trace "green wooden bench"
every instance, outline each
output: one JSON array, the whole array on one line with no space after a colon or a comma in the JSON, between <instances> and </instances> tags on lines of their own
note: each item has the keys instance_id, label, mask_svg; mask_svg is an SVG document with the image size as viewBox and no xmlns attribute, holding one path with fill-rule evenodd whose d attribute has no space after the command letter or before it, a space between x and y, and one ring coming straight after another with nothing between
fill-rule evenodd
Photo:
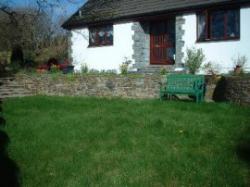
<instances>
[{"instance_id":1,"label":"green wooden bench","mask_svg":"<svg viewBox=\"0 0 250 187\"><path fill-rule=\"evenodd\" d=\"M166 97L164 96L170 97L177 94L185 94L190 96L194 96L196 99L196 103L204 101L205 78L204 75L200 75L182 74L171 74L166 77L166 85L163 85L160 90L160 98L162 99Z\"/></svg>"}]
</instances>

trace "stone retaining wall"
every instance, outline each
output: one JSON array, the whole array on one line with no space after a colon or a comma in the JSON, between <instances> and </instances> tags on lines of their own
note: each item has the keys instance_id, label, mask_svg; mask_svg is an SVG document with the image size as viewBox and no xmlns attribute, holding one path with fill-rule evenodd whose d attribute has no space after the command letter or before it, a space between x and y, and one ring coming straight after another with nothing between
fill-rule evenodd
<instances>
[{"instance_id":1,"label":"stone retaining wall","mask_svg":"<svg viewBox=\"0 0 250 187\"><path fill-rule=\"evenodd\" d=\"M40 75L38 74L30 75L20 74L10 80L9 80L6 88L1 87L2 90L9 90L5 95L7 97L15 96L13 89L22 89L24 94L20 95L27 95L72 96L84 96L107 97L116 97L142 99L150 99L159 98L160 85L165 83L165 76L145 74L146 75L130 75L126 76L116 75L67 75L45 74ZM206 101L230 101L242 104L250 104L250 76L246 77L219 77L215 78L211 77L206 77Z\"/></svg>"},{"instance_id":2,"label":"stone retaining wall","mask_svg":"<svg viewBox=\"0 0 250 187\"><path fill-rule=\"evenodd\" d=\"M164 78L160 76L148 75L133 75L126 77L127 76L111 75L36 75L32 76L22 75L18 75L16 79L20 84L25 85L25 88L31 91L35 95L48 95L71 96L86 96L109 97L136 98L159 98L159 92L160 84Z\"/></svg>"},{"instance_id":3,"label":"stone retaining wall","mask_svg":"<svg viewBox=\"0 0 250 187\"><path fill-rule=\"evenodd\" d=\"M250 76L244 77L238 77L234 76L236 77L226 77L225 80L225 98L229 101L233 101L231 102L242 104L246 104L250 105Z\"/></svg>"}]
</instances>

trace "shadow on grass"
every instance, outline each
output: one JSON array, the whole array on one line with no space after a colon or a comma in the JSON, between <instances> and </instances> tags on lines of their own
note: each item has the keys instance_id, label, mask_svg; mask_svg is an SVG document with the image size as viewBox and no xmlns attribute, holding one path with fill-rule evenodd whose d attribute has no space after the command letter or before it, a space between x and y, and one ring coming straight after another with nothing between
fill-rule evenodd
<instances>
[{"instance_id":1,"label":"shadow on grass","mask_svg":"<svg viewBox=\"0 0 250 187\"><path fill-rule=\"evenodd\" d=\"M236 147L236 152L238 156L238 158L245 162L247 164L248 168L248 185L250 185L250 127L247 128L247 129L239 141L239 142Z\"/></svg>"},{"instance_id":2,"label":"shadow on grass","mask_svg":"<svg viewBox=\"0 0 250 187\"><path fill-rule=\"evenodd\" d=\"M0 186L3 187L18 187L20 186L19 169L15 162L9 158L7 151L7 147L10 140L9 139L8 135L2 130L1 129L4 125L5 127L5 121L2 115L1 116L2 112L1 104L2 106L2 102L0 99Z\"/></svg>"},{"instance_id":3,"label":"shadow on grass","mask_svg":"<svg viewBox=\"0 0 250 187\"><path fill-rule=\"evenodd\" d=\"M190 103L194 103L196 102L195 98L196 100L195 96L181 95L174 95L170 96L165 96L163 99L163 100L168 101L174 101L185 102Z\"/></svg>"},{"instance_id":4,"label":"shadow on grass","mask_svg":"<svg viewBox=\"0 0 250 187\"><path fill-rule=\"evenodd\" d=\"M247 162L247 163L250 168L250 135L249 137L250 133L250 126L246 131L242 138L240 140L238 146L237 144L236 150L238 157L246 162Z\"/></svg>"},{"instance_id":5,"label":"shadow on grass","mask_svg":"<svg viewBox=\"0 0 250 187\"><path fill-rule=\"evenodd\" d=\"M214 91L213 96L213 100L216 102L223 102L227 101L225 94L226 92L226 83L227 85L225 77L222 77L218 82Z\"/></svg>"}]
</instances>

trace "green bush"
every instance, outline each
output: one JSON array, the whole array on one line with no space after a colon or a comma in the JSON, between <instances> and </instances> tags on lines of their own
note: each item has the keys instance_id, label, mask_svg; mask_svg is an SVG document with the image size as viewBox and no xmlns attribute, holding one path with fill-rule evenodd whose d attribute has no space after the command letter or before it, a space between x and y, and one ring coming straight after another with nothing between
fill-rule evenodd
<instances>
[{"instance_id":1,"label":"green bush","mask_svg":"<svg viewBox=\"0 0 250 187\"><path fill-rule=\"evenodd\" d=\"M89 72L89 68L88 68L87 64L83 63L85 64L82 64L81 69L81 73L85 74Z\"/></svg>"},{"instance_id":2,"label":"green bush","mask_svg":"<svg viewBox=\"0 0 250 187\"><path fill-rule=\"evenodd\" d=\"M11 58L11 51L4 51L0 52L0 64L6 64L4 65L10 64Z\"/></svg>"},{"instance_id":3,"label":"green bush","mask_svg":"<svg viewBox=\"0 0 250 187\"><path fill-rule=\"evenodd\" d=\"M27 68L34 68L38 66L38 64L35 60L36 56L35 52L30 50L24 50L24 67Z\"/></svg>"},{"instance_id":4,"label":"green bush","mask_svg":"<svg viewBox=\"0 0 250 187\"><path fill-rule=\"evenodd\" d=\"M185 63L189 71L189 73L193 74L197 73L205 59L205 56L202 49L190 48L188 48L186 52L187 53L187 57L185 59Z\"/></svg>"},{"instance_id":5,"label":"green bush","mask_svg":"<svg viewBox=\"0 0 250 187\"><path fill-rule=\"evenodd\" d=\"M244 56L239 55L235 58L232 58L235 68L236 66L243 67L244 67L248 60L246 56L242 55Z\"/></svg>"},{"instance_id":6,"label":"green bush","mask_svg":"<svg viewBox=\"0 0 250 187\"><path fill-rule=\"evenodd\" d=\"M123 64L120 65L120 71L122 75L127 75L128 73L128 64L123 63Z\"/></svg>"},{"instance_id":7,"label":"green bush","mask_svg":"<svg viewBox=\"0 0 250 187\"><path fill-rule=\"evenodd\" d=\"M246 64L248 60L246 56L239 55L235 58L232 58L234 64L234 68L233 73L234 75L238 75L243 76L245 73L245 64Z\"/></svg>"},{"instance_id":8,"label":"green bush","mask_svg":"<svg viewBox=\"0 0 250 187\"><path fill-rule=\"evenodd\" d=\"M88 73L91 74L99 74L100 73L99 70L95 69L90 69Z\"/></svg>"},{"instance_id":9,"label":"green bush","mask_svg":"<svg viewBox=\"0 0 250 187\"><path fill-rule=\"evenodd\" d=\"M167 74L167 70L165 68L161 68L160 71L160 75L166 75Z\"/></svg>"},{"instance_id":10,"label":"green bush","mask_svg":"<svg viewBox=\"0 0 250 187\"><path fill-rule=\"evenodd\" d=\"M128 74L128 70L129 66L130 65L132 61L131 60L130 61L128 57L124 57L124 62L122 62L122 64L120 66L120 71L122 75L127 75Z\"/></svg>"},{"instance_id":11,"label":"green bush","mask_svg":"<svg viewBox=\"0 0 250 187\"><path fill-rule=\"evenodd\" d=\"M220 73L220 66L218 64L210 62L209 62L205 64L204 64L202 68L205 72L205 73L209 75L214 75L212 76L217 75Z\"/></svg>"},{"instance_id":12,"label":"green bush","mask_svg":"<svg viewBox=\"0 0 250 187\"><path fill-rule=\"evenodd\" d=\"M52 65L50 69L50 73L57 73L61 72L58 66L56 65Z\"/></svg>"}]
</instances>

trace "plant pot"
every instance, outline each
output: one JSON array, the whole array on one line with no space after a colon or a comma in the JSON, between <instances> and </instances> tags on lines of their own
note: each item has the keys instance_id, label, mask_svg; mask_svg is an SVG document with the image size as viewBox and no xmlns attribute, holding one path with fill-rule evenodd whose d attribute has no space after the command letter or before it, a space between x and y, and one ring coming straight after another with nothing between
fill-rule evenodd
<instances>
[{"instance_id":1,"label":"plant pot","mask_svg":"<svg viewBox=\"0 0 250 187\"><path fill-rule=\"evenodd\" d=\"M242 67L238 65L234 68L234 72L237 76L238 75L242 72Z\"/></svg>"},{"instance_id":2,"label":"plant pot","mask_svg":"<svg viewBox=\"0 0 250 187\"><path fill-rule=\"evenodd\" d=\"M70 65L66 66L64 69L63 67L63 72L64 74L73 73L74 71L74 66Z\"/></svg>"},{"instance_id":3,"label":"plant pot","mask_svg":"<svg viewBox=\"0 0 250 187\"><path fill-rule=\"evenodd\" d=\"M48 71L45 69L38 69L40 68L36 69L36 72L40 74L46 73Z\"/></svg>"}]
</instances>

